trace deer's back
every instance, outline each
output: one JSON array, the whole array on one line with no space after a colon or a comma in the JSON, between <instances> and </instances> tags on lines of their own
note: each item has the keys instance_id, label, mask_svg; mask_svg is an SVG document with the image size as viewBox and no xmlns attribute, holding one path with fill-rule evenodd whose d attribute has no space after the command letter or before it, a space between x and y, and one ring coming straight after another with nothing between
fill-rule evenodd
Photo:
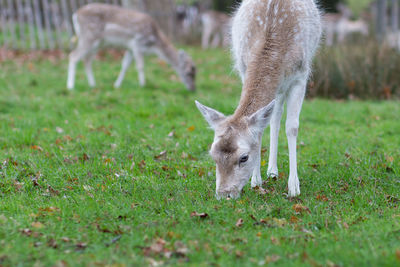
<instances>
[{"instance_id":1,"label":"deer's back","mask_svg":"<svg viewBox=\"0 0 400 267\"><path fill-rule=\"evenodd\" d=\"M321 33L321 25L319 12L313 0L246 0L242 4L234 17L232 31L232 43L234 56L237 64L247 66L254 61L261 62L257 59L267 50L269 55L282 58L282 63L287 65L281 71L288 71L288 69L299 67L305 67L310 63L319 41ZM262 64L269 64L267 60Z\"/></svg>"},{"instance_id":2,"label":"deer's back","mask_svg":"<svg viewBox=\"0 0 400 267\"><path fill-rule=\"evenodd\" d=\"M76 12L82 33L83 37L85 34L98 35L95 37L110 38L114 36L128 40L136 37L153 35L157 34L158 28L155 21L148 15L134 10L121 8L113 5L93 3L82 7Z\"/></svg>"}]
</instances>

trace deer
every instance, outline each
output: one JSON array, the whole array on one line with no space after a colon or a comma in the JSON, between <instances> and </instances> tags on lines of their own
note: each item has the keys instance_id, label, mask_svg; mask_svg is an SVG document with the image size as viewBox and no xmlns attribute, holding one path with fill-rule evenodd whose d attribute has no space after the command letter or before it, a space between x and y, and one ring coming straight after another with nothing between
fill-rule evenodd
<instances>
[{"instance_id":1,"label":"deer","mask_svg":"<svg viewBox=\"0 0 400 267\"><path fill-rule=\"evenodd\" d=\"M343 15L342 14L332 13L327 13L323 15L323 24L322 24L325 37L325 44L328 46L332 46L334 42L336 31L337 33L337 26L338 22L342 19Z\"/></svg>"},{"instance_id":2,"label":"deer","mask_svg":"<svg viewBox=\"0 0 400 267\"><path fill-rule=\"evenodd\" d=\"M212 10L210 10L203 13L201 17L203 27L202 34L202 48L207 50L210 46L211 41L211 47L215 48L220 45L221 41L223 45L227 43L227 39L229 28L230 17L224 13Z\"/></svg>"},{"instance_id":3,"label":"deer","mask_svg":"<svg viewBox=\"0 0 400 267\"><path fill-rule=\"evenodd\" d=\"M323 15L323 31L325 34L325 42L327 46L332 46L334 42L335 35L337 35L337 42L342 43L345 41L346 37L354 33L359 33L366 37L369 33L369 29L368 24L364 19L351 20L352 12L345 4L339 3L336 8L340 13L327 13Z\"/></svg>"},{"instance_id":4,"label":"deer","mask_svg":"<svg viewBox=\"0 0 400 267\"><path fill-rule=\"evenodd\" d=\"M336 27L337 37L338 35L338 41L339 43L343 43L345 41L346 37L352 34L357 33L361 34L363 36L368 36L369 32L369 28L367 22L360 18L359 19L354 21L349 19L345 17L342 17L339 21Z\"/></svg>"},{"instance_id":5,"label":"deer","mask_svg":"<svg viewBox=\"0 0 400 267\"><path fill-rule=\"evenodd\" d=\"M390 32L386 34L384 41L385 45L393 49L396 49L399 53L400 51L400 31L390 31Z\"/></svg>"},{"instance_id":6,"label":"deer","mask_svg":"<svg viewBox=\"0 0 400 267\"><path fill-rule=\"evenodd\" d=\"M270 143L268 169L267 175L274 178L279 175L277 166L278 136L280 128L280 123L285 101L287 105L286 134L288 142L290 169L288 183L288 197L294 197L300 195L300 186L297 170L297 159L296 146L299 129L299 117L305 95L307 83L311 70L312 59L318 47L322 30L320 13L313 0L244 0L234 15L232 29L232 50L236 68L242 81L242 91L239 103L233 115L227 116L220 112L195 101L197 107L209 125L214 131L214 139L209 153L216 164L216 199L227 198L238 198L251 176L251 187L263 186L260 168L262 138L265 128L270 124Z\"/></svg>"},{"instance_id":7,"label":"deer","mask_svg":"<svg viewBox=\"0 0 400 267\"><path fill-rule=\"evenodd\" d=\"M67 88L74 89L76 69L77 64L80 60L84 60L85 70L89 85L92 87L96 85L92 69L92 62L98 50L101 46L105 47L112 46L122 47L126 50L122 60L122 68L118 77L114 84L114 88L119 88L123 81L127 70L134 58L138 73L140 86L145 86L146 82L144 70L144 54L151 53L168 62L176 72L188 90L195 91L195 85L196 67L190 56L182 50L177 50L169 40L155 21L148 15L134 10L128 9L113 5L93 3L82 7L73 14L73 22L78 41L76 48L69 54L69 62Z\"/></svg>"}]
</instances>

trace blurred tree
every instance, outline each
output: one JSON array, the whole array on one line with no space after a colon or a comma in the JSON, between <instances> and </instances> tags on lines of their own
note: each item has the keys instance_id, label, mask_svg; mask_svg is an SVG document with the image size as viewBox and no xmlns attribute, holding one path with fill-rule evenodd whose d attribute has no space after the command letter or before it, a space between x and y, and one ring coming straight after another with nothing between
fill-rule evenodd
<instances>
[{"instance_id":1,"label":"blurred tree","mask_svg":"<svg viewBox=\"0 0 400 267\"><path fill-rule=\"evenodd\" d=\"M391 0L391 30L394 32L398 31L399 27L399 1L397 0Z\"/></svg>"},{"instance_id":2,"label":"blurred tree","mask_svg":"<svg viewBox=\"0 0 400 267\"><path fill-rule=\"evenodd\" d=\"M377 20L376 18L377 24L376 32L377 34L378 40L383 41L384 36L386 32L387 22L387 0L377 0Z\"/></svg>"}]
</instances>

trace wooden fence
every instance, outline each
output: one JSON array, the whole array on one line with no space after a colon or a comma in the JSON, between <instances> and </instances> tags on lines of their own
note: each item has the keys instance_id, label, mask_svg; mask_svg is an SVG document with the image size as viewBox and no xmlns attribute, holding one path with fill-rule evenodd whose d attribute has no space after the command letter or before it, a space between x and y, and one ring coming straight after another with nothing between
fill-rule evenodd
<instances>
[{"instance_id":1,"label":"wooden fence","mask_svg":"<svg viewBox=\"0 0 400 267\"><path fill-rule=\"evenodd\" d=\"M104 0L100 1L86 0L0 0L0 46L13 49L32 50L42 49L42 50L59 48L60 49L68 49L71 45L70 41L74 33L71 18L73 13L80 7L86 4L94 2L99 2L120 5L122 0Z\"/></svg>"},{"instance_id":2,"label":"wooden fence","mask_svg":"<svg viewBox=\"0 0 400 267\"><path fill-rule=\"evenodd\" d=\"M176 6L174 0L0 0L0 47L4 47L10 49L28 50L67 49L71 48L71 39L74 34L71 18L73 13L80 7L86 4L94 2L99 2L117 5L121 5L132 6L137 9L147 12L157 20L165 32L172 38L179 39L184 32L181 29L182 25L177 20ZM400 0L375 0L375 3L371 7L372 18L371 25L375 25L375 30L379 40L383 40L386 32L397 32L399 28L399 4ZM188 7L189 0L180 0L180 3L185 3ZM194 19L196 28L200 22ZM202 3L207 1L202 0Z\"/></svg>"}]
</instances>

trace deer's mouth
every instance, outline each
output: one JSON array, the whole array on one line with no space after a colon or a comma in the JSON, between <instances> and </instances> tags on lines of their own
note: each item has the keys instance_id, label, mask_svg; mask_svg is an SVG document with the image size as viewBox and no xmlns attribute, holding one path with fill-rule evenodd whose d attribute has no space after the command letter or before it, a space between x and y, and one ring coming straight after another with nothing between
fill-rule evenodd
<instances>
[{"instance_id":1,"label":"deer's mouth","mask_svg":"<svg viewBox=\"0 0 400 267\"><path fill-rule=\"evenodd\" d=\"M236 199L240 198L241 193L241 189L240 191L236 189L234 190L220 190L216 192L216 196L217 200L228 199Z\"/></svg>"}]
</instances>

